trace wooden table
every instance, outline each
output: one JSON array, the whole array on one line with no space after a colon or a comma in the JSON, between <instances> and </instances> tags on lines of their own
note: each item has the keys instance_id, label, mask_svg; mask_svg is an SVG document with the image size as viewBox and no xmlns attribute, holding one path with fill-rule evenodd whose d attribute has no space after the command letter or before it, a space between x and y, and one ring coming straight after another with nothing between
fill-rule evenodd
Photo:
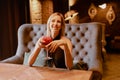
<instances>
[{"instance_id":1,"label":"wooden table","mask_svg":"<svg viewBox=\"0 0 120 80\"><path fill-rule=\"evenodd\" d=\"M5 63L0 63L0 80L91 80L92 76L92 71L75 70L69 70L56 68L40 67L31 67L24 65L11 64Z\"/></svg>"}]
</instances>

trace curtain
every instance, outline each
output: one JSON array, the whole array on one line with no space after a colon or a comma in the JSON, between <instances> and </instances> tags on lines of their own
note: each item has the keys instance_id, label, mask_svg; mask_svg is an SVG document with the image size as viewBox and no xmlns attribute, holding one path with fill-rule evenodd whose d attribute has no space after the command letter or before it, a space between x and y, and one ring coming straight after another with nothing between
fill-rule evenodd
<instances>
[{"instance_id":1,"label":"curtain","mask_svg":"<svg viewBox=\"0 0 120 80\"><path fill-rule=\"evenodd\" d=\"M27 12L29 12L27 8L26 10L26 6L29 7L28 3L30 2L26 2L29 0L11 0L13 1L9 0L0 0L0 38L1 36L0 41L0 59L3 59L11 56L15 54L17 47L17 31L20 25L24 24L25 23L29 22L28 20L27 22L28 15L26 14L30 14Z\"/></svg>"}]
</instances>

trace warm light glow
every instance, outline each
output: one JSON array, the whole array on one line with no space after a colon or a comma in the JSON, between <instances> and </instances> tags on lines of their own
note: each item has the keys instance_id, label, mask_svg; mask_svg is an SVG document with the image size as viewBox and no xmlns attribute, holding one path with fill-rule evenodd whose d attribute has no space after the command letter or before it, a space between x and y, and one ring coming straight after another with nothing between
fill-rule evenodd
<instances>
[{"instance_id":1,"label":"warm light glow","mask_svg":"<svg viewBox=\"0 0 120 80\"><path fill-rule=\"evenodd\" d=\"M104 9L106 8L106 3L103 4L98 6L101 8Z\"/></svg>"},{"instance_id":2,"label":"warm light glow","mask_svg":"<svg viewBox=\"0 0 120 80\"><path fill-rule=\"evenodd\" d=\"M69 2L69 6L73 6L76 2L78 0L68 0Z\"/></svg>"}]
</instances>

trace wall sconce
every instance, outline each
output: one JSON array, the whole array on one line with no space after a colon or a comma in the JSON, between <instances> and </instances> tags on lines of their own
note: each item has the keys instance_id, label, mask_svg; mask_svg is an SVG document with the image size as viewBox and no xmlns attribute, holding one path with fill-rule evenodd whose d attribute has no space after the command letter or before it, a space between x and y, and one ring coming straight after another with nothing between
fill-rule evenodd
<instances>
[{"instance_id":1,"label":"wall sconce","mask_svg":"<svg viewBox=\"0 0 120 80\"><path fill-rule=\"evenodd\" d=\"M106 15L106 19L107 19L110 25L111 25L114 20L115 20L115 14L113 9L112 6L110 6Z\"/></svg>"},{"instance_id":2,"label":"wall sconce","mask_svg":"<svg viewBox=\"0 0 120 80\"><path fill-rule=\"evenodd\" d=\"M106 3L103 4L98 6L101 7L99 8L105 9L107 5Z\"/></svg>"},{"instance_id":3,"label":"wall sconce","mask_svg":"<svg viewBox=\"0 0 120 80\"><path fill-rule=\"evenodd\" d=\"M91 19L92 19L96 16L97 12L97 9L93 3L89 6L91 7L88 9L88 13Z\"/></svg>"},{"instance_id":4,"label":"wall sconce","mask_svg":"<svg viewBox=\"0 0 120 80\"><path fill-rule=\"evenodd\" d=\"M76 2L78 0L68 0L69 6L73 6Z\"/></svg>"}]
</instances>

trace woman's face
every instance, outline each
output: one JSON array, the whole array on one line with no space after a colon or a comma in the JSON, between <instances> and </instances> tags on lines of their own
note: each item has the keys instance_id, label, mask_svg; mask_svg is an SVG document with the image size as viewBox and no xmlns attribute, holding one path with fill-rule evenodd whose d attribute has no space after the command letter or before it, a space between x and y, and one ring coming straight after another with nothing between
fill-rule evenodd
<instances>
[{"instance_id":1,"label":"woman's face","mask_svg":"<svg viewBox=\"0 0 120 80\"><path fill-rule=\"evenodd\" d=\"M52 38L54 38L58 35L61 28L62 21L60 16L57 15L53 17L52 18L50 22L50 26L51 34Z\"/></svg>"}]
</instances>

